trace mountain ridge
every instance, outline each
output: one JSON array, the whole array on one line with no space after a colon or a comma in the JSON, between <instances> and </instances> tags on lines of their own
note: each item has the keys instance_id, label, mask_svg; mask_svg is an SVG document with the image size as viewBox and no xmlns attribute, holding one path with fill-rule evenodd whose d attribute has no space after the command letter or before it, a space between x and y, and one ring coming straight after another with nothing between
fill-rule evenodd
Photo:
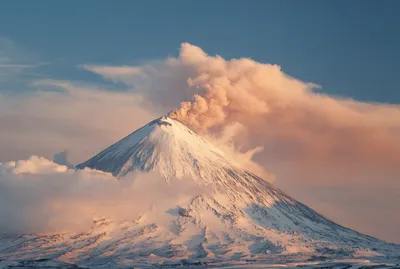
<instances>
[{"instance_id":1,"label":"mountain ridge","mask_svg":"<svg viewBox=\"0 0 400 269\"><path fill-rule=\"evenodd\" d=\"M112 173L116 176L123 176L130 172L137 170L142 171L148 171L155 169L161 170L161 174L167 179L174 176L179 178L184 176L194 178L198 178L205 183L213 183L217 185L214 190L221 193L221 184L224 194L228 195L231 205L236 203L254 206L259 209L259 203L271 211L276 203L287 209L282 213L290 219L292 214L298 213L300 207L306 219L316 220L342 230L350 231L368 241L380 240L360 233L335 223L314 211L314 210L292 198L260 177L244 169L237 165L233 165L229 157L206 140L178 120L163 116L153 121L127 136L78 166L78 168L88 167ZM133 138L139 138L138 134L144 130L149 131L147 135L137 140L135 145L130 144L126 146L127 141ZM276 228L284 232L298 230L287 228L291 225L286 225L286 230L276 223L270 223L267 228ZM105 163L107 164L115 162L121 164L112 171L109 166L101 166ZM128 162L123 163L115 160L120 157ZM255 197L254 194L264 193L264 197ZM178 162L184 163L184 166L173 166ZM166 157L162 155L163 151L169 152ZM126 153L130 158L123 154L115 153L120 152ZM173 161L171 162L165 161L163 158ZM175 159L174 152L179 158ZM184 141L184 143L177 143L177 141ZM223 206L229 207L229 203ZM293 208L296 204L298 208ZM151 150L151 154L147 154Z\"/></svg>"}]
</instances>

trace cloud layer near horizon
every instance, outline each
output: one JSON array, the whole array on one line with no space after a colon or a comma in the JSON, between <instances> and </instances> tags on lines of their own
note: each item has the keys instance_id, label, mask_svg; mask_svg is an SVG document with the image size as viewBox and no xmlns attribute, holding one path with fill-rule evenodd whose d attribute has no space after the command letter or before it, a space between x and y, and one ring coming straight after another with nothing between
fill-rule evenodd
<instances>
[{"instance_id":1,"label":"cloud layer near horizon","mask_svg":"<svg viewBox=\"0 0 400 269\"><path fill-rule=\"evenodd\" d=\"M171 179L168 185L156 172L144 173L133 173L122 179L117 179L110 174L91 169L75 170L55 163L42 157L33 156L28 159L5 163L0 163L0 227L1 233L38 233L69 232L84 232L91 228L94 219L109 218L116 221L129 221L137 219L141 216L158 223L168 223L173 217L168 215L168 210L181 206L186 206L192 196L206 193L206 189L197 185L191 181Z\"/></svg>"}]
</instances>

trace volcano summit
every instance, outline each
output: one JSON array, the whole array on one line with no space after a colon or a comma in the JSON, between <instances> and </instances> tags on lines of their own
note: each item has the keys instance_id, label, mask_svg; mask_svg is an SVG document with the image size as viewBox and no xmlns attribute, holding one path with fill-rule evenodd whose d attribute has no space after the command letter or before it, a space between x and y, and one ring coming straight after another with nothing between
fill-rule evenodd
<instances>
[{"instance_id":1,"label":"volcano summit","mask_svg":"<svg viewBox=\"0 0 400 269\"><path fill-rule=\"evenodd\" d=\"M83 233L67 233L55 235L36 235L3 238L0 250L0 258L17 260L38 257L92 267L115 267L169 265L202 264L207 263L209 267L227 262L253 262L270 260L281 263L291 260L303 261L312 259L329 260L369 256L377 256L393 257L400 253L400 247L357 232L339 225L319 214L307 206L297 201L258 176L240 166L234 159L178 121L168 117L162 117L151 122L104 150L87 161L76 167L80 169L90 168L111 173L121 181L135 171L158 173L161 177L159 184L170 184L171 180L178 182L187 182L208 190L191 197L187 203L173 206L167 210L169 221L157 222L143 214L137 219L120 222L105 218L96 222L90 231Z\"/></svg>"}]
</instances>

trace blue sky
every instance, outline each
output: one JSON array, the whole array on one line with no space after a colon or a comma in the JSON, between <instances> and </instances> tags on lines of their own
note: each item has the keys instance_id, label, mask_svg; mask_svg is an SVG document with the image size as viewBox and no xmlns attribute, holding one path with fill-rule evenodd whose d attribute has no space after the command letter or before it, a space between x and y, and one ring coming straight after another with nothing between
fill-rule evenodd
<instances>
[{"instance_id":1,"label":"blue sky","mask_svg":"<svg viewBox=\"0 0 400 269\"><path fill-rule=\"evenodd\" d=\"M111 65L130 64L177 55L181 41L186 41L199 46L210 55L219 54L225 58L240 57L249 57L257 61L279 64L286 73L297 78L322 85L322 92L368 101L400 103L400 83L397 77L400 70L400 17L398 13L400 2L393 0L383 1L284 1L161 1L77 1L59 2L43 1L8 1L3 3L0 12L0 36L12 41L15 51L14 64L27 63L36 65L17 80L1 81L3 90L15 92L22 91L27 80L38 76L56 79L87 80L100 79L95 75L76 67L81 64L100 64Z\"/></svg>"}]
</instances>

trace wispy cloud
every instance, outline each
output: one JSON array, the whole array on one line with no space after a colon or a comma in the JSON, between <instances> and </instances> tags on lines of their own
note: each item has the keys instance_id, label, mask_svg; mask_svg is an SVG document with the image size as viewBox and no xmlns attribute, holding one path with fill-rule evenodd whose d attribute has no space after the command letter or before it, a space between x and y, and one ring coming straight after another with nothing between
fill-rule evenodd
<instances>
[{"instance_id":1,"label":"wispy cloud","mask_svg":"<svg viewBox=\"0 0 400 269\"><path fill-rule=\"evenodd\" d=\"M12 69L15 68L19 68L26 69L39 67L50 63L42 62L44 63L32 64L1 64L0 62L0 68L8 68Z\"/></svg>"},{"instance_id":2,"label":"wispy cloud","mask_svg":"<svg viewBox=\"0 0 400 269\"><path fill-rule=\"evenodd\" d=\"M37 59L31 55L22 48L9 39L4 37L0 37L0 92L9 92L13 90L18 91L22 90L22 88L26 88L33 79L44 76L39 70L42 66L49 65L49 62L42 62Z\"/></svg>"}]
</instances>

